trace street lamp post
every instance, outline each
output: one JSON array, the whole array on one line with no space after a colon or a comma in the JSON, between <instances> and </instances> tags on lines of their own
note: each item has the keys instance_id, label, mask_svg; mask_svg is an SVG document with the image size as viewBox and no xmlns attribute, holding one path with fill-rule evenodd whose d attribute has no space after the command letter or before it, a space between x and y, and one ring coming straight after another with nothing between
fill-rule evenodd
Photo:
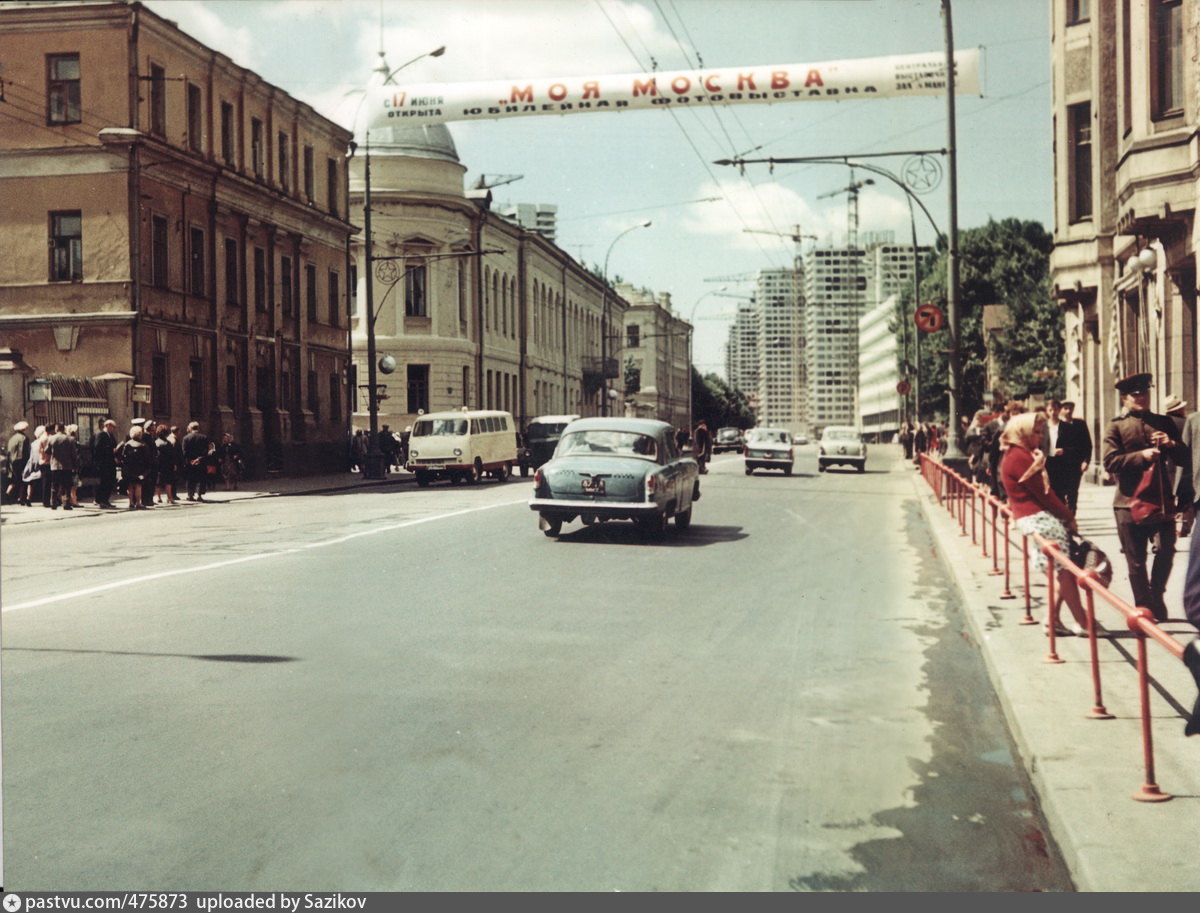
<instances>
[{"instance_id":1,"label":"street lamp post","mask_svg":"<svg viewBox=\"0 0 1200 913\"><path fill-rule=\"evenodd\" d=\"M362 472L363 479L384 479L387 473L383 453L379 446L378 425L379 400L378 395L378 373L375 325L376 317L374 302L374 263L372 219L370 133L369 127L364 130L364 239L366 270L365 298L368 376L368 403L369 425L368 447ZM381 84L390 83L394 75L409 66L427 57L439 57L446 51L444 46L420 55L393 69L389 69L384 59L384 52L380 50L380 63L374 72L381 75ZM354 120L356 126L363 103L368 96L365 92L356 109Z\"/></svg>"},{"instance_id":2,"label":"street lamp post","mask_svg":"<svg viewBox=\"0 0 1200 913\"><path fill-rule=\"evenodd\" d=\"M959 278L957 207L955 73L951 0L941 0L945 28L946 79L948 148L947 152L949 227L947 250L947 311L949 378L947 446L942 459L947 462L965 463L967 457L960 447L961 429L959 424L960 400L963 381L960 343L961 327L959 308Z\"/></svg>"},{"instance_id":3,"label":"street lamp post","mask_svg":"<svg viewBox=\"0 0 1200 913\"><path fill-rule=\"evenodd\" d=\"M607 371L608 367L611 330L610 323L610 292L608 278L609 259L613 249L619 240L631 232L641 228L648 228L652 224L650 219L628 228L619 233L610 244L605 256L603 271L604 298L602 340L601 352L602 380L604 390L602 397L601 414L607 417L610 413L610 402Z\"/></svg>"}]
</instances>

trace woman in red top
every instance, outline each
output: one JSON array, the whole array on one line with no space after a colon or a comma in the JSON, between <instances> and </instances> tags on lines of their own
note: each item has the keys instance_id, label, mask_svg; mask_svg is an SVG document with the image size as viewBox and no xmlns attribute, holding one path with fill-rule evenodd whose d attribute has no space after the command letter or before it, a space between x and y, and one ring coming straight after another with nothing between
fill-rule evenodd
<instances>
[{"instance_id":1,"label":"woman in red top","mask_svg":"<svg viewBox=\"0 0 1200 913\"><path fill-rule=\"evenodd\" d=\"M1008 497L1008 505L1021 532L1027 535L1037 534L1047 541L1057 545L1064 555L1070 554L1070 533L1076 531L1075 520L1069 509L1051 489L1045 469L1045 455L1040 449L1046 421L1045 414L1026 412L1011 418L1003 431L1000 445L1006 449L998 471ZM1048 614L1046 629L1053 623L1056 634L1084 634L1086 619L1074 575L1065 568L1060 568L1057 575L1056 599ZM1064 599L1076 623L1064 629L1059 621L1061 608ZM1035 552L1034 571L1045 572L1048 560L1039 547Z\"/></svg>"}]
</instances>

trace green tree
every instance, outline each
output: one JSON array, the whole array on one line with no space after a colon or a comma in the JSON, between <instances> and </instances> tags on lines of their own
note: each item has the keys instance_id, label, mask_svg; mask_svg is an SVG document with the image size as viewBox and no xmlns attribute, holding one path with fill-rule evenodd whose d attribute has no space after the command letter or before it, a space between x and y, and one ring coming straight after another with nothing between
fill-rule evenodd
<instances>
[{"instance_id":1,"label":"green tree","mask_svg":"<svg viewBox=\"0 0 1200 913\"><path fill-rule=\"evenodd\" d=\"M697 424L702 418L711 429L730 426L746 429L754 426L755 420L747 396L740 390L731 386L726 380L715 373L703 375L693 366L691 370L692 386L692 423Z\"/></svg>"},{"instance_id":2,"label":"green tree","mask_svg":"<svg viewBox=\"0 0 1200 913\"><path fill-rule=\"evenodd\" d=\"M1062 314L1051 294L1049 259L1053 238L1039 222L1007 218L959 233L959 304L962 381L960 414L968 416L981 407L991 391L985 390L987 353L983 329L983 305L998 304L1008 308L1004 330L992 339L999 376L996 383L1006 397L1044 390L1047 397L1063 394L1062 372L1046 381L1038 372L1060 369L1064 358ZM911 291L897 306L897 320L908 320L909 364L914 365L913 339L920 345L921 416L948 415L948 337L945 329L932 333L912 332ZM947 253L944 241L921 265L921 300L946 308Z\"/></svg>"}]
</instances>

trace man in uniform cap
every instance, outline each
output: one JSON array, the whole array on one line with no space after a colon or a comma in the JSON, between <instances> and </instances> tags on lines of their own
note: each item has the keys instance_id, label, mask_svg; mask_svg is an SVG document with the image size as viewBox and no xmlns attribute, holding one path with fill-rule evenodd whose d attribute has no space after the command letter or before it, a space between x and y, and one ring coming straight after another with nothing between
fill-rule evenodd
<instances>
[{"instance_id":1,"label":"man in uniform cap","mask_svg":"<svg viewBox=\"0 0 1200 913\"><path fill-rule=\"evenodd\" d=\"M1156 466L1164 484L1173 489L1167 492L1167 507L1173 508L1176 501L1190 512L1192 493L1190 472L1173 473L1175 467L1190 468L1187 450L1172 418L1149 411L1149 397L1153 379L1150 373L1137 373L1121 379L1115 384L1125 413L1109 424L1102 446L1102 464L1116 479L1114 510L1118 535L1127 562L1134 603L1151 611L1157 621L1167 620L1167 612L1163 598L1174 560L1176 532L1174 517L1168 509L1168 517L1137 523L1131 512L1133 496L1147 469ZM1147 547L1153 541L1156 545L1152 571L1147 574ZM1178 485L1170 485L1176 474L1179 478Z\"/></svg>"}]
</instances>

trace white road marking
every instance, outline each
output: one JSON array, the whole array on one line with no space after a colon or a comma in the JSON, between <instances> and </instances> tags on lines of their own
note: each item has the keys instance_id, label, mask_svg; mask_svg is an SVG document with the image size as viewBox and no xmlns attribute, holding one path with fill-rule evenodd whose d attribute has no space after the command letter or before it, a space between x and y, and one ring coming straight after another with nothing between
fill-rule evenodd
<instances>
[{"instance_id":1,"label":"white road marking","mask_svg":"<svg viewBox=\"0 0 1200 913\"><path fill-rule=\"evenodd\" d=\"M307 550L339 544L361 537L373 535L480 511L517 504L528 504L528 497L517 500L463 509L356 532L335 538L299 546L230 559L193 567L168 570L112 582L96 586L2 607L0 611L7 612L36 607L85 596L118 588L180 575L196 573L263 559L293 554Z\"/></svg>"}]
</instances>

